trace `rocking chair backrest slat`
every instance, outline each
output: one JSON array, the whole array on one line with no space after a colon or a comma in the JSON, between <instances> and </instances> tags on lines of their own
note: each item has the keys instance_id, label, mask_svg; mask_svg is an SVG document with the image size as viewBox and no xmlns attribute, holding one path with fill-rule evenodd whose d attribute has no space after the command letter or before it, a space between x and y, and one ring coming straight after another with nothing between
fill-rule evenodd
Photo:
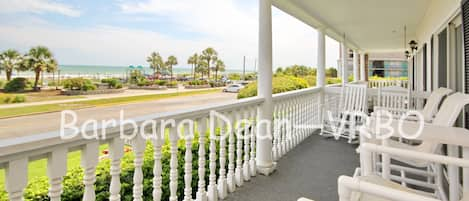
<instances>
[{"instance_id":1,"label":"rocking chair backrest slat","mask_svg":"<svg viewBox=\"0 0 469 201\"><path fill-rule=\"evenodd\" d=\"M340 108L344 111L353 112L367 112L367 103L366 105L367 100L366 96L367 88L367 84L346 84L342 89L341 98L339 108Z\"/></svg>"},{"instance_id":2,"label":"rocking chair backrest slat","mask_svg":"<svg viewBox=\"0 0 469 201\"><path fill-rule=\"evenodd\" d=\"M409 97L408 96L407 89L400 87L394 86L390 87L379 88L378 91L378 106L382 108L398 109L407 110L409 109L408 104L409 106L408 101Z\"/></svg>"}]
</instances>

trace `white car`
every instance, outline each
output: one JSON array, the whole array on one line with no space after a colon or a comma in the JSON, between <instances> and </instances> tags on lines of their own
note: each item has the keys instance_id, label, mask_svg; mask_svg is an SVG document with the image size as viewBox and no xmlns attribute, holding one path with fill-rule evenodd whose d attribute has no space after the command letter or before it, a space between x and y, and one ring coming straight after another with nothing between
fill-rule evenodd
<instances>
[{"instance_id":1,"label":"white car","mask_svg":"<svg viewBox=\"0 0 469 201\"><path fill-rule=\"evenodd\" d=\"M224 89L223 88L223 92L229 92L238 93L243 87L244 89L244 86L239 84L232 84L228 86Z\"/></svg>"}]
</instances>

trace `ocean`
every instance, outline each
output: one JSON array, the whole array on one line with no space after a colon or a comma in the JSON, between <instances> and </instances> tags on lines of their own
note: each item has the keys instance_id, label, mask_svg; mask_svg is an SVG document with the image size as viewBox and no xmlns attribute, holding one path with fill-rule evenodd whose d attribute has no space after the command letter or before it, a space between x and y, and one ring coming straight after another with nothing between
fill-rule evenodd
<instances>
[{"instance_id":1,"label":"ocean","mask_svg":"<svg viewBox=\"0 0 469 201\"><path fill-rule=\"evenodd\" d=\"M126 77L127 72L131 68L122 66L111 66L89 65L59 65L59 72L54 75L60 73L61 77L119 77ZM192 69L188 67L180 67L178 68L173 68L173 73L177 75L178 74L190 74L192 71ZM30 77L34 76L33 72L16 72L12 75L15 77ZM242 73L242 70L238 69L229 69L227 68L225 72L219 74L236 73ZM151 68L144 66L141 68L145 74L150 74L154 71ZM52 76L52 73L45 73L44 76L48 77ZM246 73L254 71L246 69Z\"/></svg>"}]
</instances>

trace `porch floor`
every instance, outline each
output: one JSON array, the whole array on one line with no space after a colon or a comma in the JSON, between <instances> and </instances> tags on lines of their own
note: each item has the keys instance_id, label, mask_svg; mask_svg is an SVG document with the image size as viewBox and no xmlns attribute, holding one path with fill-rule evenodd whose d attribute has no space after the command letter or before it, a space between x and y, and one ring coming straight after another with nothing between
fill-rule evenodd
<instances>
[{"instance_id":1,"label":"porch floor","mask_svg":"<svg viewBox=\"0 0 469 201\"><path fill-rule=\"evenodd\" d=\"M355 151L357 146L348 144L344 141L336 141L332 138L326 139L316 133L304 140L304 141L278 161L277 171L268 177L258 175L249 182L245 182L244 185L228 196L227 201L296 201L299 197L304 197L318 201L338 201L337 184L337 178L341 175L353 175L355 168L359 166L359 160L358 155Z\"/></svg>"}]
</instances>

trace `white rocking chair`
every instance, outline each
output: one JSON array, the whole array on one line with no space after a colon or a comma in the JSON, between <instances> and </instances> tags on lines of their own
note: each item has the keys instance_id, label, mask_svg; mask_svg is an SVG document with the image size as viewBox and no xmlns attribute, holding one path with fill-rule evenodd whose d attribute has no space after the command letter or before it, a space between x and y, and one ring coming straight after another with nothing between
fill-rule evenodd
<instances>
[{"instance_id":1,"label":"white rocking chair","mask_svg":"<svg viewBox=\"0 0 469 201\"><path fill-rule=\"evenodd\" d=\"M440 201L445 199L433 197L426 192L405 187L397 184L393 182L372 174L371 170L372 164L371 157L366 160L366 156L362 161L365 161L364 166L360 168L366 169L363 176L350 177L346 176L339 177L338 182L338 190L340 201ZM469 171L469 160L441 155L389 147L366 143L361 145L360 153L369 156L373 153L384 154L406 158L409 160L425 160L431 163L436 163L440 165L446 165L458 167L461 167L463 171ZM465 191L460 200L460 185L455 186L449 186L451 192L452 192L458 195L452 195L453 200L468 201L469 199L469 192ZM467 189L466 185L463 189Z\"/></svg>"},{"instance_id":2,"label":"white rocking chair","mask_svg":"<svg viewBox=\"0 0 469 201\"><path fill-rule=\"evenodd\" d=\"M344 138L348 139L348 142L351 143L358 138L358 127L363 123L363 119L361 115L368 113L367 108L367 83L361 84L346 84L342 88L338 108L325 108L325 111L323 111L323 122L321 131L321 135L329 137L334 137L338 140L340 138Z\"/></svg>"},{"instance_id":3,"label":"white rocking chair","mask_svg":"<svg viewBox=\"0 0 469 201\"><path fill-rule=\"evenodd\" d=\"M400 182L404 185L409 184L420 187L434 189L434 193L440 196L443 200L447 200L444 189L441 182L443 176L441 172L441 166L435 165L428 161L422 160L418 160L418 158L410 159L406 157L395 156L391 159L407 164L413 167L404 166L392 163L390 169L398 171L401 175L391 175L391 179ZM446 98L440 109L436 114L431 125L452 127L455 123L465 105L469 104L469 95L460 93L456 93ZM439 153L442 145L431 142L425 141L418 145L411 145L392 140L388 140L387 142L390 147L398 148L404 150L415 151L423 153L435 154ZM408 173L425 177L426 181L424 182L407 177ZM377 167L381 167L381 163L376 163ZM367 142L363 137L361 143Z\"/></svg>"},{"instance_id":4,"label":"white rocking chair","mask_svg":"<svg viewBox=\"0 0 469 201\"><path fill-rule=\"evenodd\" d=\"M374 111L372 115L379 111L386 111L391 113L394 119L398 119L410 110L410 98L407 89L402 88L398 87L390 87L388 88L379 88L378 95L377 106L374 107ZM438 111L440 105L444 98L453 92L451 89L443 88L435 89L428 98L426 103L423 109L419 111L422 115L426 123L431 123L435 115ZM416 116L409 116L406 120L416 121L417 120Z\"/></svg>"}]
</instances>

